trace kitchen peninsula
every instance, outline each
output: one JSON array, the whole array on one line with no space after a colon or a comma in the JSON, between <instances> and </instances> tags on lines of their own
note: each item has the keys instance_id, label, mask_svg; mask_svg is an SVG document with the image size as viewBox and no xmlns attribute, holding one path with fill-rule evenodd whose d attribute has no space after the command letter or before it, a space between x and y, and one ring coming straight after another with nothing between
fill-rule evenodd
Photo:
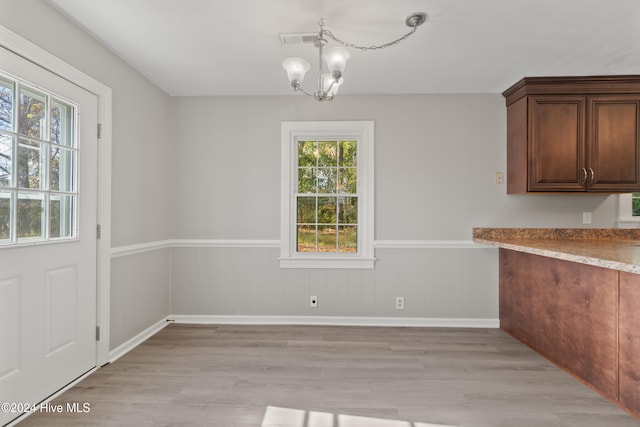
<instances>
[{"instance_id":1,"label":"kitchen peninsula","mask_svg":"<svg viewBox=\"0 0 640 427\"><path fill-rule=\"evenodd\" d=\"M497 246L499 250L499 293L500 327L635 416L640 416L640 336L640 229L550 229L528 228L474 228L473 233L474 242Z\"/></svg>"}]
</instances>

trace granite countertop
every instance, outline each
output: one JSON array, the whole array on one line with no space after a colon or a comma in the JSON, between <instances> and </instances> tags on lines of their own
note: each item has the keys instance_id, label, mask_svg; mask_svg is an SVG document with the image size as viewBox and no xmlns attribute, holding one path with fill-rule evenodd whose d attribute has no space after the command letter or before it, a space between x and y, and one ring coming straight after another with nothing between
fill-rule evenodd
<instances>
[{"instance_id":1,"label":"granite countertop","mask_svg":"<svg viewBox=\"0 0 640 427\"><path fill-rule=\"evenodd\" d=\"M640 229L559 229L537 228L473 228L473 239L475 243L487 244L506 249L607 268L640 274Z\"/></svg>"}]
</instances>

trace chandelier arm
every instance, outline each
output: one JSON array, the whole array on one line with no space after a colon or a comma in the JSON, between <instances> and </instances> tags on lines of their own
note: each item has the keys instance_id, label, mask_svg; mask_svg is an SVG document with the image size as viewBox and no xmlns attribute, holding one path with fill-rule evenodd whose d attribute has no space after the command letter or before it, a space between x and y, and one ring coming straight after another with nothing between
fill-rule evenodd
<instances>
[{"instance_id":1,"label":"chandelier arm","mask_svg":"<svg viewBox=\"0 0 640 427\"><path fill-rule=\"evenodd\" d=\"M312 93L307 92L300 84L301 83L296 83L298 84L292 85L295 92L300 91L306 95L310 96L314 96L314 94Z\"/></svg>"},{"instance_id":2,"label":"chandelier arm","mask_svg":"<svg viewBox=\"0 0 640 427\"><path fill-rule=\"evenodd\" d=\"M336 37L331 31L322 29L320 33L333 40L342 46L360 50L363 51L378 50L390 47L396 45L405 40L415 33L417 29L417 26L413 26L411 31L399 38L393 41L380 45L365 46L361 46L354 44L346 42Z\"/></svg>"},{"instance_id":3,"label":"chandelier arm","mask_svg":"<svg viewBox=\"0 0 640 427\"><path fill-rule=\"evenodd\" d=\"M333 79L329 87L325 90L324 89L324 93L329 94L333 86L336 84L337 80Z\"/></svg>"}]
</instances>

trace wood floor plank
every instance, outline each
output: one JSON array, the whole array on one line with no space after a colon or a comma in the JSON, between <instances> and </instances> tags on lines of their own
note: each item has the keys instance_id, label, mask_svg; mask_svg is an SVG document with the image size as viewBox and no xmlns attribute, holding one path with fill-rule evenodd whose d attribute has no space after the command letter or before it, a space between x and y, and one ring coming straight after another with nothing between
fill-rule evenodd
<instances>
[{"instance_id":1,"label":"wood floor plank","mask_svg":"<svg viewBox=\"0 0 640 427\"><path fill-rule=\"evenodd\" d=\"M640 422L499 329L396 328L309 326L213 326L172 324L114 363L102 368L56 399L52 404L89 403L90 413L36 413L23 421L19 426L120 426L307 427L428 427L433 424L461 427L598 427L605 426L638 427Z\"/></svg>"}]
</instances>

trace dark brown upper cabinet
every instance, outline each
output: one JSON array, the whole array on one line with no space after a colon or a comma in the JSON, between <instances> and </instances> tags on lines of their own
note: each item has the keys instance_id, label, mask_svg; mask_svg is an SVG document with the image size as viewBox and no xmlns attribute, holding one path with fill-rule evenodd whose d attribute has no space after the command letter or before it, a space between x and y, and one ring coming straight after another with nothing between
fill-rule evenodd
<instances>
[{"instance_id":1,"label":"dark brown upper cabinet","mask_svg":"<svg viewBox=\"0 0 640 427\"><path fill-rule=\"evenodd\" d=\"M640 191L640 76L596 76L592 77L529 77L522 79L504 92L507 108L507 194L519 194L534 192L589 192L612 193Z\"/></svg>"}]
</instances>

